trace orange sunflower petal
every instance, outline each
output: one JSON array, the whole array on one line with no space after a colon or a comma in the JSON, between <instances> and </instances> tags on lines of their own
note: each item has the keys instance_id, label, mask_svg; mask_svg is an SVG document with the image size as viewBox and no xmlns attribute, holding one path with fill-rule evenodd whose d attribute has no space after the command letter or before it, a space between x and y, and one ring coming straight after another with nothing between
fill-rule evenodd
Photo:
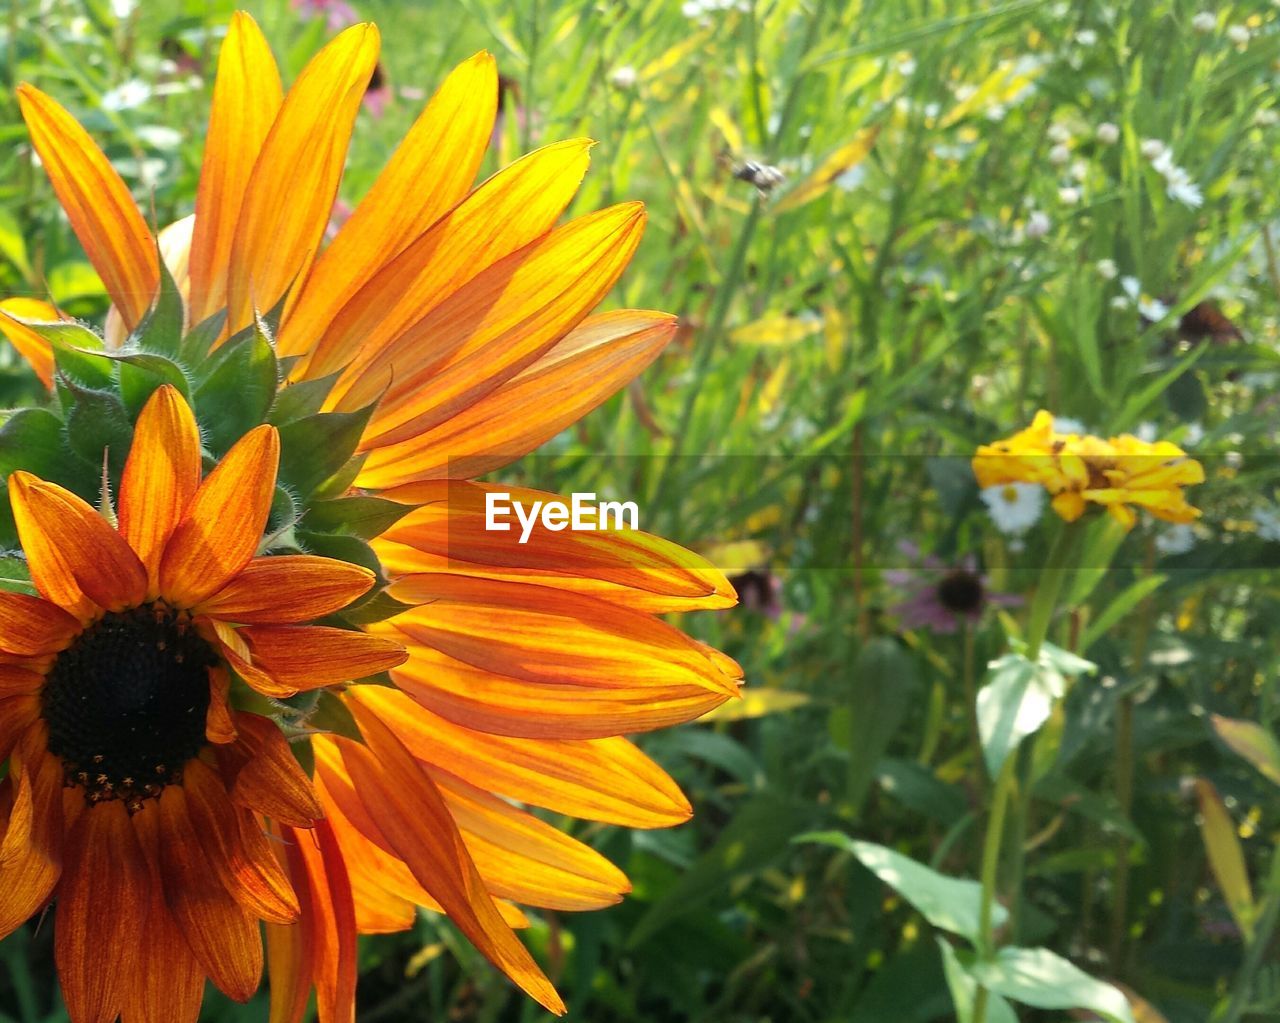
<instances>
[{"instance_id":1,"label":"orange sunflower petal","mask_svg":"<svg viewBox=\"0 0 1280 1023\"><path fill-rule=\"evenodd\" d=\"M201 472L201 445L198 427L190 408L176 389L167 384L157 389L148 400L137 420L134 440L122 475L118 505L118 529L148 569L150 596L155 596L161 559L166 543L187 509L200 484Z\"/></svg>"},{"instance_id":2,"label":"orange sunflower petal","mask_svg":"<svg viewBox=\"0 0 1280 1023\"><path fill-rule=\"evenodd\" d=\"M565 1010L563 1002L525 947L503 921L472 860L455 823L433 782L420 768L397 738L357 703L354 709L370 749L348 740L341 743L344 758L369 813L419 881L439 900L451 919L481 952L546 1009L561 1015Z\"/></svg>"},{"instance_id":3,"label":"orange sunflower petal","mask_svg":"<svg viewBox=\"0 0 1280 1023\"><path fill-rule=\"evenodd\" d=\"M127 541L108 524L96 510L71 492L19 470L9 476L9 492L19 538L28 560L32 580L45 599L82 617L91 611L91 603L110 611L141 604L146 592L146 571Z\"/></svg>"},{"instance_id":4,"label":"orange sunflower petal","mask_svg":"<svg viewBox=\"0 0 1280 1023\"><path fill-rule=\"evenodd\" d=\"M217 744L233 743L237 736L235 725L232 719L229 699L230 685L230 675L221 665L208 669L210 688L210 699L206 717L205 733L207 741Z\"/></svg>"},{"instance_id":5,"label":"orange sunflower petal","mask_svg":"<svg viewBox=\"0 0 1280 1023\"><path fill-rule=\"evenodd\" d=\"M21 593L0 591L0 651L23 656L35 656L56 652L64 649L82 627L77 619L49 601Z\"/></svg>"},{"instance_id":6,"label":"orange sunflower petal","mask_svg":"<svg viewBox=\"0 0 1280 1023\"><path fill-rule=\"evenodd\" d=\"M481 484L460 480L436 480L416 484L393 496L420 505L372 542L385 570L395 576L446 571L564 588L619 603L637 611L672 611L731 607L737 598L725 575L702 557L660 537L637 530L601 528L592 531L535 529L522 541L519 525L509 513L503 521L510 530L488 529L489 494L500 493L527 508L563 500L560 496L527 488ZM604 525L592 516L592 525Z\"/></svg>"},{"instance_id":7,"label":"orange sunflower petal","mask_svg":"<svg viewBox=\"0 0 1280 1023\"><path fill-rule=\"evenodd\" d=\"M406 642L410 657L405 664L392 671L393 681L419 704L455 724L480 731L520 738L589 739L644 732L691 721L730 700L730 694L690 685L660 686L622 682L604 686L561 685L530 682L474 667L424 645Z\"/></svg>"},{"instance_id":8,"label":"orange sunflower petal","mask_svg":"<svg viewBox=\"0 0 1280 1023\"><path fill-rule=\"evenodd\" d=\"M13 804L0 850L0 937L7 936L45 904L53 893L62 873L63 854L62 771L60 762L33 742L23 741L10 761L10 777L16 779Z\"/></svg>"},{"instance_id":9,"label":"orange sunflower petal","mask_svg":"<svg viewBox=\"0 0 1280 1023\"><path fill-rule=\"evenodd\" d=\"M89 135L61 105L37 89L25 83L18 88L19 103L34 146L74 230L129 329L137 325L147 311L160 281L156 242L122 179Z\"/></svg>"},{"instance_id":10,"label":"orange sunflower petal","mask_svg":"<svg viewBox=\"0 0 1280 1023\"><path fill-rule=\"evenodd\" d=\"M355 117L377 60L380 39L374 25L355 25L337 36L309 62L284 99L255 164L243 198L231 250L227 282L228 332L233 332L251 323L255 309L264 312L274 307L298 279L304 278L320 247L337 190Z\"/></svg>"},{"instance_id":11,"label":"orange sunflower petal","mask_svg":"<svg viewBox=\"0 0 1280 1023\"><path fill-rule=\"evenodd\" d=\"M77 1023L111 1023L119 1014L124 997L124 985L140 967L138 939L150 899L151 877L124 802L111 799L84 812L69 833L65 855L66 869L59 887L55 928L55 961L68 1012Z\"/></svg>"},{"instance_id":12,"label":"orange sunflower petal","mask_svg":"<svg viewBox=\"0 0 1280 1023\"><path fill-rule=\"evenodd\" d=\"M187 945L164 902L161 885L153 877L144 926L134 939L139 945L132 977L127 978L122 994L122 1023L148 1023L161 1019L175 1023L197 1023L205 991L205 976Z\"/></svg>"},{"instance_id":13,"label":"orange sunflower petal","mask_svg":"<svg viewBox=\"0 0 1280 1023\"><path fill-rule=\"evenodd\" d=\"M442 770L427 769L455 821L489 891L527 905L570 911L597 909L616 904L632 887L623 873L594 849L568 836L546 822Z\"/></svg>"},{"instance_id":14,"label":"orange sunflower petal","mask_svg":"<svg viewBox=\"0 0 1280 1023\"><path fill-rule=\"evenodd\" d=\"M178 523L164 549L158 578L162 596L180 606L192 607L222 588L249 563L261 542L272 501L279 456L279 436L274 426L264 425L251 430L234 445L196 491L182 520Z\"/></svg>"},{"instance_id":15,"label":"orange sunflower petal","mask_svg":"<svg viewBox=\"0 0 1280 1023\"><path fill-rule=\"evenodd\" d=\"M332 406L352 386L360 384L366 368L388 345L452 291L495 262L530 243L550 229L574 195L587 169L590 141L578 139L543 147L496 174L389 262L350 298L316 343L311 355L294 373L294 379L323 377L349 366L328 399ZM381 380L366 386L348 402L355 408L371 399L387 381Z\"/></svg>"},{"instance_id":16,"label":"orange sunflower petal","mask_svg":"<svg viewBox=\"0 0 1280 1023\"><path fill-rule=\"evenodd\" d=\"M408 440L376 449L370 456L370 468L387 474L394 470L402 479L471 478L499 468L530 452L597 407L647 368L675 334L676 320L670 314L623 310L590 317L522 372L432 429ZM384 496L400 499L394 491Z\"/></svg>"},{"instance_id":17,"label":"orange sunflower petal","mask_svg":"<svg viewBox=\"0 0 1280 1023\"><path fill-rule=\"evenodd\" d=\"M344 411L363 406L390 380L361 442L365 451L415 438L494 390L543 355L607 294L631 258L643 232L645 217L641 203L624 203L574 220L481 272L400 335L368 368L362 380L365 386L353 386L334 406ZM357 484L374 488L408 482L403 477L365 468Z\"/></svg>"},{"instance_id":18,"label":"orange sunflower petal","mask_svg":"<svg viewBox=\"0 0 1280 1023\"><path fill-rule=\"evenodd\" d=\"M244 812L237 811L214 771L198 759L188 763L184 769L183 785L192 826L202 838L211 863L227 891L253 916L275 923L293 923L300 913L298 899L266 844L265 836L245 828L252 841L246 843L242 837L241 816Z\"/></svg>"},{"instance_id":19,"label":"orange sunflower petal","mask_svg":"<svg viewBox=\"0 0 1280 1023\"><path fill-rule=\"evenodd\" d=\"M256 161L281 105L283 86L268 44L254 20L246 12L235 12L220 51L202 168L195 202L196 216L190 255L191 295L191 321L197 324L224 307L231 251L243 199Z\"/></svg>"},{"instance_id":20,"label":"orange sunflower petal","mask_svg":"<svg viewBox=\"0 0 1280 1023\"><path fill-rule=\"evenodd\" d=\"M367 592L375 580L374 574L365 568L334 559L308 555L256 557L223 588L199 606L198 612L222 620L245 624L289 624L314 620L339 610Z\"/></svg>"},{"instance_id":21,"label":"orange sunflower petal","mask_svg":"<svg viewBox=\"0 0 1280 1023\"><path fill-rule=\"evenodd\" d=\"M619 738L587 740L531 740L496 736L460 727L421 708L404 693L384 687L360 686L345 695L352 708L364 708L386 723L417 759L449 771L479 787L537 806L574 816L639 828L664 827L685 822L692 814L687 800L666 773L629 741Z\"/></svg>"},{"instance_id":22,"label":"orange sunflower petal","mask_svg":"<svg viewBox=\"0 0 1280 1023\"><path fill-rule=\"evenodd\" d=\"M294 756L286 739L273 721L254 714L239 711L235 716L239 744L249 756L235 775L230 791L233 800L240 805L264 814L273 820L303 828L310 827L312 821L324 816L309 779Z\"/></svg>"},{"instance_id":23,"label":"orange sunflower petal","mask_svg":"<svg viewBox=\"0 0 1280 1023\"><path fill-rule=\"evenodd\" d=\"M0 331L14 347L31 365L37 376L46 387L52 388L55 363L52 347L49 341L20 321L51 322L63 319L61 312L52 304L36 299L21 297L15 297L0 301Z\"/></svg>"},{"instance_id":24,"label":"orange sunflower petal","mask_svg":"<svg viewBox=\"0 0 1280 1023\"><path fill-rule=\"evenodd\" d=\"M492 131L498 96L496 63L491 55L481 52L458 66L447 78L399 146L378 179L316 263L294 308L289 311L277 342L282 356L303 355L323 333L348 299L380 269L465 195L479 168Z\"/></svg>"},{"instance_id":25,"label":"orange sunflower petal","mask_svg":"<svg viewBox=\"0 0 1280 1023\"><path fill-rule=\"evenodd\" d=\"M547 586L504 582L446 573L406 577L392 589L402 598L426 602L374 629L379 633L391 628L472 666L532 682L608 687L612 685L695 685L731 696L737 695L741 671L731 674L698 643L662 620L613 604ZM501 630L492 627L496 614L500 614Z\"/></svg>"},{"instance_id":26,"label":"orange sunflower petal","mask_svg":"<svg viewBox=\"0 0 1280 1023\"><path fill-rule=\"evenodd\" d=\"M239 631L251 647L254 663L269 675L282 689L300 692L371 676L403 662L406 656L401 644L391 639L343 629L318 626L249 626Z\"/></svg>"},{"instance_id":27,"label":"orange sunflower petal","mask_svg":"<svg viewBox=\"0 0 1280 1023\"><path fill-rule=\"evenodd\" d=\"M345 863L328 822L321 819L310 832L284 827L282 834L292 874L299 882L299 892L303 903L302 932L303 955L316 988L318 1018L327 1022L354 1019L357 939L354 903Z\"/></svg>"},{"instance_id":28,"label":"orange sunflower petal","mask_svg":"<svg viewBox=\"0 0 1280 1023\"><path fill-rule=\"evenodd\" d=\"M159 838L157 844L160 870L163 880L166 903L202 969L225 994L238 1001L247 1001L257 989L262 974L263 952L257 924L224 888L188 810L186 795L181 786L168 786L157 800Z\"/></svg>"}]
</instances>

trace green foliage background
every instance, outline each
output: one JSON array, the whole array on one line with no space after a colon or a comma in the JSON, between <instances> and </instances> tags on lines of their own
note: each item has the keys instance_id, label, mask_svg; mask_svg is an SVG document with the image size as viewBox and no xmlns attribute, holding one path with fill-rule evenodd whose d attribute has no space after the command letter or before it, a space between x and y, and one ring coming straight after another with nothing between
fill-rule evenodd
<instances>
[{"instance_id":1,"label":"green foliage background","mask_svg":"<svg viewBox=\"0 0 1280 1023\"><path fill-rule=\"evenodd\" d=\"M681 624L743 662L750 694L732 718L683 728L644 741L692 796L696 820L669 833L574 826L632 876L636 892L619 908L586 915L538 913L528 939L582 1021L924 1021L956 1018L931 927L839 843L794 842L803 833L836 831L889 846L955 876L976 876L986 784L969 735L969 688L1018 627L1016 607L954 635L905 628L895 612L904 541L947 562L980 558L989 588L1025 596L1035 589L1057 523L1048 515L1021 540L1002 535L985 512L967 464L974 445L1022 428L1040 406L1107 434L1142 428L1184 444L1210 476L1191 498L1205 513L1190 550L1151 520L1121 538L1096 528L1052 636L1100 666L1077 681L1049 724L1057 738L1015 807L1022 876L1006 938L1050 947L1095 975L1126 984L1169 1022L1280 1018L1280 969L1259 922L1280 893L1267 879L1280 806L1275 786L1216 739L1210 715L1270 723L1277 714L1280 531L1277 502L1280 273L1275 252L1280 14L1271 3L1222 4L1202 32L1185 0L1113 3L746 0L737 6L633 0L356 0L357 13L380 24L391 100L381 118L362 114L341 194L356 202L449 67L479 48L492 50L507 81L504 122L485 172L542 143L583 134L600 140L575 212L631 197L648 202L649 233L610 304L669 309L683 319L678 339L636 385L501 478L557 491L595 490L638 500L642 525L709 554L775 599ZM30 152L10 86L29 79L76 111L161 225L191 212L216 49L231 3L8 0L0 45L0 293L46 295L81 317L99 321L107 302ZM540 1017L443 921L424 917L413 932L364 942L360 1020L532 1020ZM66 1018L55 993L48 928L30 926L1 945L0 1011L22 1023ZM290 79L330 33L283 0L249 1ZM1143 147L1158 138L1204 192L1199 209L1173 199ZM0 357L0 405L42 400L35 378L7 349ZM767 198L732 173L747 159L777 165L788 178ZM1178 329L1183 313L1211 298L1240 332ZM265 1019L263 995L244 1008L210 997L208 1020ZM1125 275L1169 312L1154 322L1123 301ZM1252 893L1207 850L1238 847ZM1195 779L1211 781L1227 815L1201 814ZM875 137L861 161L840 147Z\"/></svg>"}]
</instances>

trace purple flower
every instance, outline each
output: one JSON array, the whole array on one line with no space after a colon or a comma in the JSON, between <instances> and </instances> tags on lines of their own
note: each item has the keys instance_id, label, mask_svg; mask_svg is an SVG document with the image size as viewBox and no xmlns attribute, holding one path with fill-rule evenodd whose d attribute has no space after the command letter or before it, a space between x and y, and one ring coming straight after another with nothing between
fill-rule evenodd
<instances>
[{"instance_id":1,"label":"purple flower","mask_svg":"<svg viewBox=\"0 0 1280 1023\"><path fill-rule=\"evenodd\" d=\"M886 581L905 594L905 599L888 609L906 629L929 628L940 634L952 634L961 622L976 623L987 606L1013 607L1022 604L1022 597L994 592L980 572L975 558L969 554L951 566L931 555L923 556L915 545L905 541L898 546L904 554L918 563L917 567L883 573Z\"/></svg>"},{"instance_id":2,"label":"purple flower","mask_svg":"<svg viewBox=\"0 0 1280 1023\"><path fill-rule=\"evenodd\" d=\"M291 6L306 18L325 17L327 29L332 33L356 23L358 17L354 9L344 0L292 0Z\"/></svg>"}]
</instances>

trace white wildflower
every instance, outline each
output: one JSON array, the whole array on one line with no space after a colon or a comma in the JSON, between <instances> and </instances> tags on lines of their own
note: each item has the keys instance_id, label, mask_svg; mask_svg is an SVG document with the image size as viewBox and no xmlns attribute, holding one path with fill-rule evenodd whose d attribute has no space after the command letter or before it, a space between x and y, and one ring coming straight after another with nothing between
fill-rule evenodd
<instances>
[{"instance_id":1,"label":"white wildflower","mask_svg":"<svg viewBox=\"0 0 1280 1023\"><path fill-rule=\"evenodd\" d=\"M1046 213L1037 210L1032 212L1028 217L1025 227L1025 237L1029 240L1037 240L1046 236L1051 228L1051 222Z\"/></svg>"},{"instance_id":2,"label":"white wildflower","mask_svg":"<svg viewBox=\"0 0 1280 1023\"><path fill-rule=\"evenodd\" d=\"M1229 40L1238 46L1247 46L1250 41L1252 33L1248 27L1244 25L1233 25L1227 28L1226 34Z\"/></svg>"},{"instance_id":3,"label":"white wildflower","mask_svg":"<svg viewBox=\"0 0 1280 1023\"><path fill-rule=\"evenodd\" d=\"M1059 200L1066 205L1075 205L1081 200L1081 190L1075 187L1063 187L1058 190Z\"/></svg>"},{"instance_id":4,"label":"white wildflower","mask_svg":"<svg viewBox=\"0 0 1280 1023\"><path fill-rule=\"evenodd\" d=\"M151 88L147 83L138 79L131 79L102 94L101 105L103 109L116 112L134 108L139 106L146 102L151 96Z\"/></svg>"},{"instance_id":5,"label":"white wildflower","mask_svg":"<svg viewBox=\"0 0 1280 1023\"><path fill-rule=\"evenodd\" d=\"M1142 141L1140 145L1140 151L1143 157L1149 160L1157 160L1165 153L1166 149L1165 143L1158 139L1152 138L1147 138Z\"/></svg>"},{"instance_id":6,"label":"white wildflower","mask_svg":"<svg viewBox=\"0 0 1280 1023\"><path fill-rule=\"evenodd\" d=\"M1071 152L1068 146L1060 143L1053 146L1050 150L1048 156L1049 161L1056 166L1060 166L1065 164L1071 159Z\"/></svg>"},{"instance_id":7,"label":"white wildflower","mask_svg":"<svg viewBox=\"0 0 1280 1023\"><path fill-rule=\"evenodd\" d=\"M1097 127L1095 134L1098 141L1103 144L1110 145L1118 141L1120 137L1120 130L1118 126L1111 122L1104 122Z\"/></svg>"},{"instance_id":8,"label":"white wildflower","mask_svg":"<svg viewBox=\"0 0 1280 1023\"><path fill-rule=\"evenodd\" d=\"M1191 20L1191 27L1197 32L1203 34L1208 34L1213 32L1217 26L1217 17L1213 12L1207 11L1202 11L1195 14Z\"/></svg>"},{"instance_id":9,"label":"white wildflower","mask_svg":"<svg viewBox=\"0 0 1280 1023\"><path fill-rule=\"evenodd\" d=\"M1097 43L1098 39L1097 32L1091 29L1083 29L1076 33L1075 39L1078 44L1085 47L1092 47Z\"/></svg>"},{"instance_id":10,"label":"white wildflower","mask_svg":"<svg viewBox=\"0 0 1280 1023\"><path fill-rule=\"evenodd\" d=\"M620 90L630 90L636 86L638 79L638 74L635 68L629 65L624 65L614 69L609 78L610 84Z\"/></svg>"},{"instance_id":11,"label":"white wildflower","mask_svg":"<svg viewBox=\"0 0 1280 1023\"><path fill-rule=\"evenodd\" d=\"M1193 528L1187 524L1175 524L1161 531L1156 537L1154 543L1158 552L1164 555L1175 555L1184 554L1193 549L1196 543L1196 537Z\"/></svg>"},{"instance_id":12,"label":"white wildflower","mask_svg":"<svg viewBox=\"0 0 1280 1023\"><path fill-rule=\"evenodd\" d=\"M1141 315L1152 322L1162 321L1169 313L1169 307L1158 300L1144 293L1137 278L1132 276L1121 277L1121 286L1130 302L1136 304Z\"/></svg>"},{"instance_id":13,"label":"white wildflower","mask_svg":"<svg viewBox=\"0 0 1280 1023\"><path fill-rule=\"evenodd\" d=\"M1105 257L1104 259L1098 260L1095 266L1096 270L1100 277L1107 281L1114 280L1118 274L1118 267L1114 260Z\"/></svg>"},{"instance_id":14,"label":"white wildflower","mask_svg":"<svg viewBox=\"0 0 1280 1023\"><path fill-rule=\"evenodd\" d=\"M1038 484L1023 482L1015 482L985 488L980 491L980 495L996 528L1003 534L1016 536L1025 533L1039 520L1043 512L1045 493L1044 488Z\"/></svg>"},{"instance_id":15,"label":"white wildflower","mask_svg":"<svg viewBox=\"0 0 1280 1023\"><path fill-rule=\"evenodd\" d=\"M1047 135L1052 142L1059 144L1066 144L1071 140L1072 134L1069 128L1062 124L1055 122L1048 127L1047 131Z\"/></svg>"}]
</instances>

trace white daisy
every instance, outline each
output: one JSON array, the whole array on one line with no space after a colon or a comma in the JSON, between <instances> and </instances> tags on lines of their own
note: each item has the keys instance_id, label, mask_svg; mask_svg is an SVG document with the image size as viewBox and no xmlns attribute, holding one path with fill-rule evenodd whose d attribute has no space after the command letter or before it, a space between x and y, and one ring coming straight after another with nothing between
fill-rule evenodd
<instances>
[{"instance_id":1,"label":"white daisy","mask_svg":"<svg viewBox=\"0 0 1280 1023\"><path fill-rule=\"evenodd\" d=\"M1045 490L1039 484L1016 482L982 489L980 495L997 529L1005 535L1017 536L1027 532L1041 517L1044 507Z\"/></svg>"},{"instance_id":2,"label":"white daisy","mask_svg":"<svg viewBox=\"0 0 1280 1023\"><path fill-rule=\"evenodd\" d=\"M1120 130L1118 126L1110 122L1104 122L1096 128L1095 136L1100 143L1107 145L1113 144L1119 140L1120 136Z\"/></svg>"},{"instance_id":3,"label":"white daisy","mask_svg":"<svg viewBox=\"0 0 1280 1023\"><path fill-rule=\"evenodd\" d=\"M1206 34L1213 32L1216 28L1217 24L1217 17L1213 12L1207 11L1200 11L1191 20L1192 27L1197 33Z\"/></svg>"},{"instance_id":4,"label":"white daisy","mask_svg":"<svg viewBox=\"0 0 1280 1023\"><path fill-rule=\"evenodd\" d=\"M1114 260L1107 258L1098 260L1095 266L1096 270L1100 277L1107 281L1114 280L1118 274L1118 267Z\"/></svg>"}]
</instances>

